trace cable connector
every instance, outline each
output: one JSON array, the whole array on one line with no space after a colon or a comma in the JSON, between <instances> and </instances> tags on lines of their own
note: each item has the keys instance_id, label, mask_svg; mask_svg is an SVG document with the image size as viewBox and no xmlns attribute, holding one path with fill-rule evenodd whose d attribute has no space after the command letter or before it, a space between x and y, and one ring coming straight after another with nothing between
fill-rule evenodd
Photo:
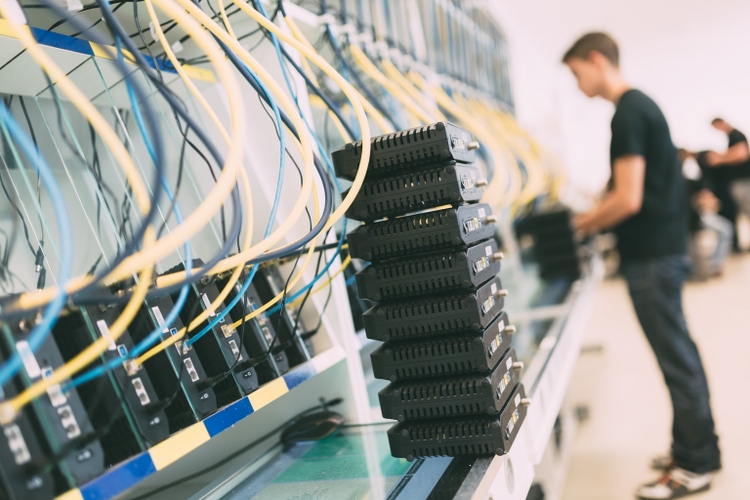
<instances>
[{"instance_id":1,"label":"cable connector","mask_svg":"<svg viewBox=\"0 0 750 500\"><path fill-rule=\"evenodd\" d=\"M7 425L11 423L15 420L17 416L17 412L14 408L10 401L5 401L0 404L0 425Z\"/></svg>"},{"instance_id":2,"label":"cable connector","mask_svg":"<svg viewBox=\"0 0 750 500\"><path fill-rule=\"evenodd\" d=\"M36 253L35 260L35 272L40 273L40 272L43 268L44 260L44 255L41 243Z\"/></svg>"},{"instance_id":3,"label":"cable connector","mask_svg":"<svg viewBox=\"0 0 750 500\"><path fill-rule=\"evenodd\" d=\"M37 290L41 290L45 288L46 280L46 268L42 267L39 272L39 276L37 282Z\"/></svg>"}]
</instances>

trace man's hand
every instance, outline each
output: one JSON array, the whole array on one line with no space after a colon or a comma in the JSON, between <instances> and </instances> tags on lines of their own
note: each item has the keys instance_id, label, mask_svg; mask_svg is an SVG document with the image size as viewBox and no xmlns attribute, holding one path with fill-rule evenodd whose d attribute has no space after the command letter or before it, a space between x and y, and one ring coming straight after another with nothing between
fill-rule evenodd
<instances>
[{"instance_id":1,"label":"man's hand","mask_svg":"<svg viewBox=\"0 0 750 500\"><path fill-rule=\"evenodd\" d=\"M599 231L593 226L592 221L591 212L575 215L572 222L577 236L580 240Z\"/></svg>"},{"instance_id":2,"label":"man's hand","mask_svg":"<svg viewBox=\"0 0 750 500\"><path fill-rule=\"evenodd\" d=\"M586 236L611 227L638 213L642 207L645 178L645 159L639 155L630 155L616 159L613 168L613 186L602 201L591 211L574 217L573 222L577 235Z\"/></svg>"},{"instance_id":3,"label":"man's hand","mask_svg":"<svg viewBox=\"0 0 750 500\"><path fill-rule=\"evenodd\" d=\"M721 164L722 160L722 155L714 151L708 151L705 156L705 160L706 164L710 167L717 167Z\"/></svg>"}]
</instances>

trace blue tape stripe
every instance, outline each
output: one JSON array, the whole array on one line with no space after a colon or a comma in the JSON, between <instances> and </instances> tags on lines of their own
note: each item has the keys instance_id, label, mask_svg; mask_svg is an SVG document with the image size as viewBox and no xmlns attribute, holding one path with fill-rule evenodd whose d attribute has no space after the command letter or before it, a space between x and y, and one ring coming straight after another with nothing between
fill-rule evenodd
<instances>
[{"instance_id":1,"label":"blue tape stripe","mask_svg":"<svg viewBox=\"0 0 750 500\"><path fill-rule=\"evenodd\" d=\"M108 470L103 475L80 488L81 495L86 500L107 500L113 498L157 471L148 453L143 453L126 462Z\"/></svg>"},{"instance_id":2,"label":"blue tape stripe","mask_svg":"<svg viewBox=\"0 0 750 500\"><path fill-rule=\"evenodd\" d=\"M69 36L45 30L39 28L31 27L31 31L37 42L44 45L91 56L95 55L94 54L89 42L84 40Z\"/></svg>"},{"instance_id":3,"label":"blue tape stripe","mask_svg":"<svg viewBox=\"0 0 750 500\"><path fill-rule=\"evenodd\" d=\"M297 367L283 376L285 382L289 390L291 390L305 381L311 378L317 374L317 373L311 361L304 364L304 365Z\"/></svg>"},{"instance_id":4,"label":"blue tape stripe","mask_svg":"<svg viewBox=\"0 0 750 500\"><path fill-rule=\"evenodd\" d=\"M254 410L247 397L243 398L224 408L217 413L205 419L203 422L210 436L213 437L228 428L234 425L241 420L252 414Z\"/></svg>"}]
</instances>

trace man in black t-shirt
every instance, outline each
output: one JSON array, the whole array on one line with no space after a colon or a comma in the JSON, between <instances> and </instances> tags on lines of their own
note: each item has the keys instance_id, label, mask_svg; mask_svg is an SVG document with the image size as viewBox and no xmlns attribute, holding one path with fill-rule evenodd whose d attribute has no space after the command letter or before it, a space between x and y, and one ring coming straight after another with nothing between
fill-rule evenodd
<instances>
[{"instance_id":1,"label":"man in black t-shirt","mask_svg":"<svg viewBox=\"0 0 750 500\"><path fill-rule=\"evenodd\" d=\"M728 135L728 147L725 153L710 152L706 153L706 163L711 167L717 169L715 176L720 183L727 183L732 197L735 202L740 213L743 213L750 218L750 150L748 146L748 141L745 135L721 118L715 118L711 123L713 127Z\"/></svg>"},{"instance_id":2,"label":"man in black t-shirt","mask_svg":"<svg viewBox=\"0 0 750 500\"><path fill-rule=\"evenodd\" d=\"M619 50L613 39L604 33L589 33L578 40L562 58L576 77L579 88L589 97L601 97L615 104L616 110L611 122L612 136L610 151L612 175L609 191L592 211L577 216L574 222L581 233L588 234L611 228L616 232L621 258L621 270L626 279L636 314L657 359L670 393L673 410L673 440L670 456L657 459L654 465L664 469L662 478L639 488L637 496L643 499L672 499L703 491L710 487L711 473L720 468L720 454L710 406L708 387L699 352L689 333L682 308L682 287L689 271L687 252L688 227L686 190L680 164L665 117L655 102L643 93L630 87L619 70ZM635 437L637 429L628 429Z\"/></svg>"}]
</instances>

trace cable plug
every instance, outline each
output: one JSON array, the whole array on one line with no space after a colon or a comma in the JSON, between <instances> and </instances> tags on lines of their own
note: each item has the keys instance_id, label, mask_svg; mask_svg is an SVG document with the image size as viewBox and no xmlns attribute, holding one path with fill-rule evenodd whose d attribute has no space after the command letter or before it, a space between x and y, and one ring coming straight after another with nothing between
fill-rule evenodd
<instances>
[{"instance_id":1,"label":"cable plug","mask_svg":"<svg viewBox=\"0 0 750 500\"><path fill-rule=\"evenodd\" d=\"M42 251L42 246L41 243L36 253L35 262L35 272L40 273L40 272L43 268L44 258L43 249Z\"/></svg>"},{"instance_id":2,"label":"cable plug","mask_svg":"<svg viewBox=\"0 0 750 500\"><path fill-rule=\"evenodd\" d=\"M45 288L46 280L46 268L42 267L39 271L39 276L37 282L37 290L41 290Z\"/></svg>"}]
</instances>

